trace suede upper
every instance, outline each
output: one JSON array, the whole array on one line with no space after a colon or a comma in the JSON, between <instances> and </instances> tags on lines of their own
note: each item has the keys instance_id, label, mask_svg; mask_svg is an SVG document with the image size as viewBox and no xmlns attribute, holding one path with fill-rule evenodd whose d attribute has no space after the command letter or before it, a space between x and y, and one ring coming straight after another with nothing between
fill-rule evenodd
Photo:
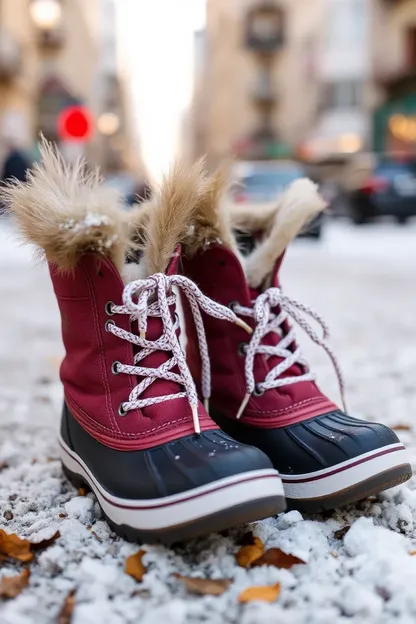
<instances>
[{"instance_id":1,"label":"suede upper","mask_svg":"<svg viewBox=\"0 0 416 624\"><path fill-rule=\"evenodd\" d=\"M139 410L130 410L124 417L117 414L120 404L127 401L130 393L140 380L136 376L125 374L113 374L112 366L115 361L133 365L134 352L132 344L106 331L106 324L109 320L126 331L133 331L129 317L124 314L108 315L106 304L110 301L117 305L122 305L123 284L119 273L110 260L87 254L81 259L73 272L64 274L50 265L50 272L62 319L62 332L66 353L61 368L61 379L63 383L66 401L72 413L86 430L99 441L113 448L130 450L147 448L194 432L191 409L186 398L171 399ZM157 379L142 393L141 399L181 392L182 388L173 381ZM157 367L169 358L168 352L155 351L141 361L141 365L148 367ZM162 329L160 318L149 317L147 338L152 341L160 336ZM217 428L200 403L199 414L201 430ZM177 258L175 258L168 270L173 273L176 268Z\"/></svg>"},{"instance_id":2,"label":"suede upper","mask_svg":"<svg viewBox=\"0 0 416 624\"><path fill-rule=\"evenodd\" d=\"M204 315L204 321L208 341L212 372L212 387L211 404L229 418L235 418L239 407L246 393L244 367L244 358L241 347L251 339L246 332L237 326L230 325ZM242 417L247 424L255 424L267 428L280 427L335 410L337 406L325 397L313 381L302 381L293 384L270 390L259 396L252 395ZM243 306L251 307L251 300L256 294L248 288L241 265L236 256L224 246L213 244L203 252L197 254L191 259L183 258L183 270L201 289L209 297L224 305L229 305L236 301ZM254 375L257 382L264 381L269 370L280 361L274 357L267 359L260 354L255 357ZM188 343L188 362L194 376L198 379L199 359L195 340L191 338ZM278 339L277 334L270 334L264 338L263 344L274 344ZM300 373L300 368L296 364L285 375ZM277 285L277 270L274 275L274 285ZM251 325L252 320L244 319Z\"/></svg>"}]
</instances>

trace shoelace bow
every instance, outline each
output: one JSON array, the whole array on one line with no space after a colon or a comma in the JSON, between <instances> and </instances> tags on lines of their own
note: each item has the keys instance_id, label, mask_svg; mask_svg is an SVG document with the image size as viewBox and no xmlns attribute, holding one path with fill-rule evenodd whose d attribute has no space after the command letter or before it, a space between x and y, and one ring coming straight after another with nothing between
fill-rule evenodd
<instances>
[{"instance_id":1,"label":"shoelace bow","mask_svg":"<svg viewBox=\"0 0 416 624\"><path fill-rule=\"evenodd\" d=\"M316 344L322 347L330 357L336 373L343 405L346 410L344 379L337 359L331 348L326 342L329 332L325 322L320 315L307 306L283 294L281 288L271 287L256 298L253 309L236 304L231 307L236 314L254 319L255 327L251 339L244 348L245 358L246 393L237 414L237 419L241 417L252 394L261 394L270 389L277 388L303 381L315 381L315 375L309 371L299 346L293 351L288 348L295 343L295 331L292 326L286 335L282 330L282 324L290 317L297 322ZM276 356L281 358L281 362L269 371L264 381L256 384L254 377L254 359L257 354L262 354L266 356ZM277 345L262 345L261 341L270 332L276 332L281 338ZM294 364L300 364L306 371L302 374L286 377L280 377L283 373L289 370ZM311 316L323 329L323 337L319 336L301 313ZM281 308L278 315L272 311L277 307Z\"/></svg>"},{"instance_id":2,"label":"shoelace bow","mask_svg":"<svg viewBox=\"0 0 416 624\"><path fill-rule=\"evenodd\" d=\"M110 314L125 314L138 323L139 335L117 327L114 321L107 321L107 331L141 348L134 358L134 365L129 365L118 362L113 363L114 374L123 373L143 377L142 381L132 390L127 401L120 405L119 412L121 416L134 409L140 409L169 400L186 397L191 407L195 432L200 434L200 426L198 418L198 396L195 384L186 362L186 358L177 334L178 326L178 317L172 318L170 307L176 303L176 297L171 288L176 287L181 290L188 300L193 316L198 338L202 365L201 378L201 389L207 411L211 388L210 362L206 337L201 313L201 309L210 316L235 323L247 330L248 334L252 332L251 328L230 309L217 303L206 297L190 279L179 275L168 276L159 272L147 278L134 281L126 285L123 291L123 305L119 306L111 303ZM183 386L184 391L172 394L146 398L140 398L142 394L156 379L170 380ZM140 362L154 351L172 352L172 357L156 368L140 366ZM146 340L148 317L160 317L164 328L161 335L157 340ZM173 367L178 367L179 373L172 372Z\"/></svg>"}]
</instances>

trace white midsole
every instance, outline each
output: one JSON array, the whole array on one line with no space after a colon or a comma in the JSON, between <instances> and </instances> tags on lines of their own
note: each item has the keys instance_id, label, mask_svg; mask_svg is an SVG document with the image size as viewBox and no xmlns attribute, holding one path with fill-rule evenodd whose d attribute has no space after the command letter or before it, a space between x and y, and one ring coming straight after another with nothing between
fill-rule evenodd
<instances>
[{"instance_id":1,"label":"white midsole","mask_svg":"<svg viewBox=\"0 0 416 624\"><path fill-rule=\"evenodd\" d=\"M286 497L293 499L312 499L330 495L351 487L376 475L388 470L410 462L408 453L401 444L392 444L378 450L369 452L326 469L314 472L297 475L291 475L281 474ZM377 456L377 452L389 451L384 454ZM333 474L328 474L335 470L338 470Z\"/></svg>"},{"instance_id":2,"label":"white midsole","mask_svg":"<svg viewBox=\"0 0 416 624\"><path fill-rule=\"evenodd\" d=\"M259 501L265 498L276 497L276 504L278 508L278 499L284 496L283 486L278 471L271 469L250 471L218 480L183 493L156 499L138 500L124 499L111 495L99 484L83 460L67 446L61 437L59 439L62 462L67 469L85 479L93 490L105 514L115 523L119 525L123 524L141 530L159 530L187 523L232 507L252 501ZM276 513L283 509L276 508Z\"/></svg>"}]
</instances>

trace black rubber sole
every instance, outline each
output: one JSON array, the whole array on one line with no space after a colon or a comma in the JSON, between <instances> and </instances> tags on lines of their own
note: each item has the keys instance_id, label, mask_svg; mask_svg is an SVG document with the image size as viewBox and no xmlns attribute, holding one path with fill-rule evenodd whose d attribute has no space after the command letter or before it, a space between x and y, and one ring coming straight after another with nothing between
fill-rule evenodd
<instances>
[{"instance_id":1,"label":"black rubber sole","mask_svg":"<svg viewBox=\"0 0 416 624\"><path fill-rule=\"evenodd\" d=\"M118 535L130 542L147 542L169 544L183 541L215 532L220 532L244 524L261 520L268 517L274 516L286 509L286 501L284 496L274 496L234 506L216 513L199 518L190 522L165 528L161 530L141 530L125 525L118 525L113 522L102 509L103 514L109 526ZM82 488L91 491L90 485L82 476L71 471L62 463L63 472L68 479L77 489Z\"/></svg>"},{"instance_id":2,"label":"black rubber sole","mask_svg":"<svg viewBox=\"0 0 416 624\"><path fill-rule=\"evenodd\" d=\"M378 474L370 478L358 483L353 486L324 497L309 499L296 499L286 498L288 509L292 510L294 509L306 513L318 513L338 508L378 494L386 490L404 483L412 477L412 469L410 464L403 464Z\"/></svg>"}]
</instances>

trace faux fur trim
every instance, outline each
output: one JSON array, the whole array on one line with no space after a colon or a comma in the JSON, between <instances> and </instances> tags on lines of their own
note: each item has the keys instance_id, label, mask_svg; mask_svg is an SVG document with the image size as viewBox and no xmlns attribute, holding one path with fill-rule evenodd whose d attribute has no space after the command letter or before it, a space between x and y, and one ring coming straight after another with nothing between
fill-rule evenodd
<instances>
[{"instance_id":1,"label":"faux fur trim","mask_svg":"<svg viewBox=\"0 0 416 624\"><path fill-rule=\"evenodd\" d=\"M141 208L136 209L142 213L144 220L137 223L135 216L131 226L139 238L143 253L141 261L144 275L148 275L165 271L178 245L189 239L189 234L197 208L203 196L203 172L204 160L199 160L191 168L177 162L158 188L154 188L151 200ZM139 212L137 217L141 217Z\"/></svg>"},{"instance_id":2,"label":"faux fur trim","mask_svg":"<svg viewBox=\"0 0 416 624\"><path fill-rule=\"evenodd\" d=\"M220 242L231 249L238 255L238 248L232 230L229 211L222 205L227 190L229 166L225 165L217 170L212 176L204 177L201 186L201 195L196 207L193 222L193 227L189 230L187 239L184 241L185 252L192 256L199 250L205 248L210 244L214 242Z\"/></svg>"},{"instance_id":3,"label":"faux fur trim","mask_svg":"<svg viewBox=\"0 0 416 624\"><path fill-rule=\"evenodd\" d=\"M233 203L229 206L230 222L233 229L244 232L249 233L268 231L272 227L277 208L277 200L273 202L262 204L252 204L248 203L240 204Z\"/></svg>"},{"instance_id":4,"label":"faux fur trim","mask_svg":"<svg viewBox=\"0 0 416 624\"><path fill-rule=\"evenodd\" d=\"M124 265L124 260L131 247L125 213L119 196L114 190L104 187L101 182L98 170L87 173L85 163L80 160L75 165L70 165L65 162L57 149L43 139L40 146L41 161L29 171L26 183L14 181L2 188L0 192L1 199L9 208L16 218L21 237L24 242L35 244L40 256L64 271L73 270L82 255L89 252L110 258L120 271Z\"/></svg>"},{"instance_id":5,"label":"faux fur trim","mask_svg":"<svg viewBox=\"0 0 416 624\"><path fill-rule=\"evenodd\" d=\"M318 192L318 186L307 178L294 181L282 196L276 207L274 221L270 232L255 248L245 261L245 270L248 283L251 287L258 288L272 271L276 262L288 245L302 230L311 219L326 208L326 204Z\"/></svg>"}]
</instances>

